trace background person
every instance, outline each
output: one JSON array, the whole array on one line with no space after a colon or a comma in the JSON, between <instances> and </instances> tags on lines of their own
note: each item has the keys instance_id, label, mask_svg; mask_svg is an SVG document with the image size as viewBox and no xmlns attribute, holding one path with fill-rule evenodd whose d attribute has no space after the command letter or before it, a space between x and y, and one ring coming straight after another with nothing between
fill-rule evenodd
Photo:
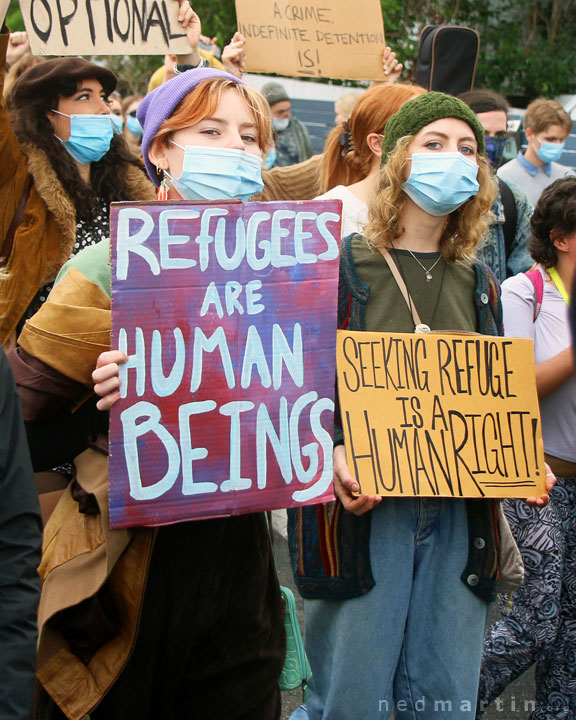
<instances>
[{"instance_id":1,"label":"background person","mask_svg":"<svg viewBox=\"0 0 576 720\"><path fill-rule=\"evenodd\" d=\"M500 282L515 274L529 269L532 263L527 246L530 235L530 220L533 209L522 189L497 177L498 191L492 210L493 219L486 237L480 244L476 251L477 257L490 267ZM486 155L494 174L501 165L504 148L508 137L507 126L507 117L508 103L502 96L489 90L479 89L465 92L458 97L473 110L485 130Z\"/></svg>"},{"instance_id":2,"label":"background person","mask_svg":"<svg viewBox=\"0 0 576 720\"><path fill-rule=\"evenodd\" d=\"M33 702L37 632L37 611L40 594L40 581L37 570L40 560L42 540L42 528L37 495L22 418L20 403L10 368L3 351L0 346L0 678L0 719L5 720L29 720Z\"/></svg>"},{"instance_id":3,"label":"background person","mask_svg":"<svg viewBox=\"0 0 576 720\"><path fill-rule=\"evenodd\" d=\"M365 92L357 102L345 127L334 128L327 138L323 153L320 184L327 190L316 199L339 199L343 202L341 234L342 238L354 232L361 233L368 220L368 204L377 184L382 162L382 141L386 124L391 116L400 109L403 103L426 92L422 87L408 85L391 84L375 87Z\"/></svg>"},{"instance_id":4,"label":"background person","mask_svg":"<svg viewBox=\"0 0 576 720\"><path fill-rule=\"evenodd\" d=\"M535 206L543 190L558 178L574 175L572 170L558 163L564 150L564 144L574 125L569 115L557 101L540 98L529 104L524 116L523 122L528 145L525 152L520 151L517 157L499 168L497 175L508 183L518 185L525 193L530 203Z\"/></svg>"},{"instance_id":5,"label":"background person","mask_svg":"<svg viewBox=\"0 0 576 720\"><path fill-rule=\"evenodd\" d=\"M116 78L108 69L76 57L51 59L29 68L16 81L11 91L14 125L10 122L6 101L2 98L0 106L0 257L4 258L8 274L0 283L0 344L13 344L17 330L26 318L35 312L47 296L52 283L62 265L75 252L108 236L108 207L111 201L151 199L154 192L139 161L129 151L121 135L113 133L108 98L116 86ZM4 61L10 37L5 29L0 36L0 82L4 77Z\"/></svg>"},{"instance_id":6,"label":"background person","mask_svg":"<svg viewBox=\"0 0 576 720\"><path fill-rule=\"evenodd\" d=\"M531 221L532 235L528 246L536 266L536 276L532 282L523 272L503 282L502 293L506 336L533 339L536 374L546 460L557 477L557 484L551 492L549 504L543 508L531 508L518 500L508 499L503 502L506 515L523 557L526 570L525 583L510 596L499 596L502 617L488 629L485 637L478 703L478 719L492 700L502 693L507 686L535 663L536 704L530 720L565 720L576 716L576 679L574 658L576 605L576 381L574 377L573 340L570 333L568 292L576 274L576 178L566 178L554 182L543 191Z\"/></svg>"},{"instance_id":7,"label":"background person","mask_svg":"<svg viewBox=\"0 0 576 720\"><path fill-rule=\"evenodd\" d=\"M341 428L335 426L334 485L337 501L334 506L321 505L289 512L289 531L296 582L305 598L306 648L313 672L306 709L311 720L350 720L361 710L363 720L394 718L436 718L435 700L451 703L451 718L473 718L487 606L499 587L501 560L496 520L498 501L439 498L385 498L354 494L360 488L348 467ZM407 101L387 123L382 144L382 168L370 203L369 220L363 236L353 235L342 240L338 322L348 319L347 330L414 332L417 321L411 309L417 308L423 322L434 330L461 330L493 335L503 334L497 282L488 267L470 257L485 232L495 191L488 164L484 157L484 130L471 110L458 99L433 91ZM398 268L412 299L408 308L384 255ZM531 500L541 506L548 500L545 496ZM484 541L480 551L473 542L478 536ZM511 546L517 569L521 559Z\"/></svg>"},{"instance_id":8,"label":"background person","mask_svg":"<svg viewBox=\"0 0 576 720\"><path fill-rule=\"evenodd\" d=\"M303 123L294 116L292 112L290 99L283 86L277 82L269 82L262 86L262 93L268 102L272 116L272 124L274 131L274 142L276 149L276 166L283 167L300 163L312 157L314 152L309 134Z\"/></svg>"}]
</instances>

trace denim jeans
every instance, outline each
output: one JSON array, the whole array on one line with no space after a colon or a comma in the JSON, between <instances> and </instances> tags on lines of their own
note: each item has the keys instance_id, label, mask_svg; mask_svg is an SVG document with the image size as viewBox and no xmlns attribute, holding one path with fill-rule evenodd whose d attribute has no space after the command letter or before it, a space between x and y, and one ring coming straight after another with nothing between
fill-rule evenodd
<instances>
[{"instance_id":1,"label":"denim jeans","mask_svg":"<svg viewBox=\"0 0 576 720\"><path fill-rule=\"evenodd\" d=\"M306 706L310 720L386 720L394 710L395 720L439 720L446 717L460 720L474 718L483 640L488 605L468 589L460 578L468 556L468 533L465 501L457 499L392 499L386 498L372 512L370 551L375 587L363 596L346 601L324 600L305 601L305 643L313 674Z\"/></svg>"}]
</instances>

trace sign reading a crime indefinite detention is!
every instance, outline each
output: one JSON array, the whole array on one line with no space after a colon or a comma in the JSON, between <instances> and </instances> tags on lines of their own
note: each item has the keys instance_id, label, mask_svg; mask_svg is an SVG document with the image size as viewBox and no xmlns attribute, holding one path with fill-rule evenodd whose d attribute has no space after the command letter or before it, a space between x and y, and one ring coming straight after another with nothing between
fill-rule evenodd
<instances>
[{"instance_id":1,"label":"sign reading a crime indefinite detention is!","mask_svg":"<svg viewBox=\"0 0 576 720\"><path fill-rule=\"evenodd\" d=\"M236 0L238 30L246 37L246 70L250 72L261 72L300 77L319 77L361 80L385 80L381 57L385 47L384 28L380 0L329 0L309 0L305 3L297 4L274 0Z\"/></svg>"}]
</instances>

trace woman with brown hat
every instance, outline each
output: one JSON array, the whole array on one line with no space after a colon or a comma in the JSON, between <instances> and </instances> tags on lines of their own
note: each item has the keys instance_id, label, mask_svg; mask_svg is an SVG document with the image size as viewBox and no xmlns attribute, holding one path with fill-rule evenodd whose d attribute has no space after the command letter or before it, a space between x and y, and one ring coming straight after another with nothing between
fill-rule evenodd
<instances>
[{"instance_id":1,"label":"woman with brown hat","mask_svg":"<svg viewBox=\"0 0 576 720\"><path fill-rule=\"evenodd\" d=\"M104 422L98 437L88 440L75 460L75 479L47 523L45 549L40 570L44 588L39 611L38 690L37 720L77 719L89 713L92 720L206 718L213 720L278 720L281 711L278 679L284 662L285 642L283 610L266 523L262 513L177 523L168 526L110 530L108 526L107 413L97 413ZM143 129L142 149L146 167L161 199L245 199L261 189L261 156L271 142L270 118L264 98L230 74L212 69L196 69L181 73L145 97L136 112ZM91 374L101 350L109 350L111 322L109 244L106 240L77 254L65 265L46 304L26 323L12 360L27 418L42 416L56 426L55 404L74 419L71 408L94 387ZM97 391L108 396L99 403L108 409L116 398L118 363L126 358L119 350L102 353L94 377ZM62 432L57 440L70 446L70 437ZM41 387L33 378L43 373Z\"/></svg>"},{"instance_id":2,"label":"woman with brown hat","mask_svg":"<svg viewBox=\"0 0 576 720\"><path fill-rule=\"evenodd\" d=\"M23 320L32 315L46 298L52 283L64 262L79 250L108 236L108 207L111 201L153 199L155 194L140 162L129 150L121 135L113 132L108 99L118 83L113 73L105 68L78 57L55 58L32 67L22 74L12 88L10 99L14 112L11 124L5 99L0 104L0 254L7 272L0 288L0 343L7 347L12 344ZM197 37L201 23L186 1L180 3L180 21L187 30L192 50L189 56L180 57L180 62L198 65ZM6 52L11 36L4 26L0 34L0 84L4 81Z\"/></svg>"}]
</instances>

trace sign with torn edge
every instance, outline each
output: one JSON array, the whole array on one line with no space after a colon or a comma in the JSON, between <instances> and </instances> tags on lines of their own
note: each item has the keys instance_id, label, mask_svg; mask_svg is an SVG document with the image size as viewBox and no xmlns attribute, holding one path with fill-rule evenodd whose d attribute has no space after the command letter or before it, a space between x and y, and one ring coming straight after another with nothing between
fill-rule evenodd
<instances>
[{"instance_id":1,"label":"sign with torn edge","mask_svg":"<svg viewBox=\"0 0 576 720\"><path fill-rule=\"evenodd\" d=\"M168 53L185 54L190 52L190 47L184 30L178 21L178 3L173 0L86 0L82 2L75 0L21 0L21 9L33 55L158 55Z\"/></svg>"},{"instance_id":2,"label":"sign with torn edge","mask_svg":"<svg viewBox=\"0 0 576 720\"><path fill-rule=\"evenodd\" d=\"M290 4L277 0L236 0L238 30L246 37L246 71L278 74L297 77L321 77L360 80L385 80L382 64L382 56L385 46L384 28L380 0L358 0L352 3L347 0L313 0L301 5Z\"/></svg>"},{"instance_id":3,"label":"sign with torn edge","mask_svg":"<svg viewBox=\"0 0 576 720\"><path fill-rule=\"evenodd\" d=\"M254 203L230 202L203 204L186 201L112 204L111 211L112 292L112 345L126 352L130 360L120 368L121 398L111 410L110 441L110 523L113 528L148 525L290 507L332 500L332 443L341 201L325 201Z\"/></svg>"},{"instance_id":4,"label":"sign with torn edge","mask_svg":"<svg viewBox=\"0 0 576 720\"><path fill-rule=\"evenodd\" d=\"M362 494L409 497L489 497L494 498L539 496L545 492L545 462L534 370L533 345L531 340L470 335L352 332L338 330L337 357L340 415L344 432L349 470L359 483Z\"/></svg>"}]
</instances>

